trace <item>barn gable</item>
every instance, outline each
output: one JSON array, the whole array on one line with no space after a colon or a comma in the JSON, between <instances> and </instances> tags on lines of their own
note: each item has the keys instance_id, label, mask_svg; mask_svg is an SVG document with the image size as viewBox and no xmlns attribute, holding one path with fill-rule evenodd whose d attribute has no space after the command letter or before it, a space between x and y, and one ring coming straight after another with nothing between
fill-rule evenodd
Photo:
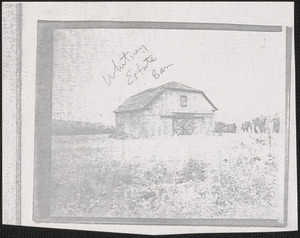
<instances>
[{"instance_id":1,"label":"barn gable","mask_svg":"<svg viewBox=\"0 0 300 238\"><path fill-rule=\"evenodd\" d=\"M148 137L160 135L181 135L204 134L210 134L213 132L214 124L214 114L217 109L211 101L206 96L203 91L175 82L170 82L158 87L148 89L138 94L132 96L128 99L114 111L116 115L116 124L117 134L130 136L133 137Z\"/></svg>"},{"instance_id":2,"label":"barn gable","mask_svg":"<svg viewBox=\"0 0 300 238\"><path fill-rule=\"evenodd\" d=\"M153 103L155 99L161 95L165 90L176 90L189 92L193 93L202 94L202 95L205 99L211 106L214 111L218 110L215 106L208 98L204 93L203 91L175 82L169 82L165 84L154 88L151 88L142 92L132 96L129 98L113 112L117 113L122 112L127 112L141 110L146 108Z\"/></svg>"},{"instance_id":3,"label":"barn gable","mask_svg":"<svg viewBox=\"0 0 300 238\"><path fill-rule=\"evenodd\" d=\"M205 114L214 112L215 110L202 94L198 92L169 89L166 89L158 96L147 106L147 110L143 110L145 114L159 115L164 116L169 116L178 113L192 113L198 113Z\"/></svg>"}]
</instances>

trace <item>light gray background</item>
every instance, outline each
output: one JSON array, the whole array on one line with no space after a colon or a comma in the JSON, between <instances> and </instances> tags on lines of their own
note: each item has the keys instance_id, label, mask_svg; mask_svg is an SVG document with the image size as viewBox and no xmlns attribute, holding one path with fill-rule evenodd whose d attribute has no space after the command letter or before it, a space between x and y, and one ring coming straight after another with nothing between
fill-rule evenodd
<instances>
[{"instance_id":1,"label":"light gray background","mask_svg":"<svg viewBox=\"0 0 300 238\"><path fill-rule=\"evenodd\" d=\"M159 86L172 80L204 91L219 109L214 119L229 123L240 123L261 114L270 115L278 113L282 122L284 121L285 111L285 63L285 46L285 36L280 32L270 32L187 30L135 29L58 29L54 31L53 44L53 102L52 107L53 119L98 122L108 125L114 125L114 110L130 96L152 87ZM128 69L136 70L135 63L128 63L122 73L117 72L110 86L105 83L102 76L107 77L113 70L112 59L117 63L123 52L132 52L144 44L157 60L149 66L146 72L130 85L127 84L126 73ZM157 70L168 64L175 64L158 79L153 78L151 74L153 68ZM141 59L135 61L143 66Z\"/></svg>"}]
</instances>

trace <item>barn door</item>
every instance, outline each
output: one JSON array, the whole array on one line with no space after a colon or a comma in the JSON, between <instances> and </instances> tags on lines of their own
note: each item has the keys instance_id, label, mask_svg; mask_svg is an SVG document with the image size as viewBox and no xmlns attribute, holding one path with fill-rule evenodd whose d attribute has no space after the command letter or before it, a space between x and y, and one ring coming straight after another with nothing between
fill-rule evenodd
<instances>
[{"instance_id":1,"label":"barn door","mask_svg":"<svg viewBox=\"0 0 300 238\"><path fill-rule=\"evenodd\" d=\"M173 118L173 135L192 135L194 131L194 119L190 118Z\"/></svg>"}]
</instances>

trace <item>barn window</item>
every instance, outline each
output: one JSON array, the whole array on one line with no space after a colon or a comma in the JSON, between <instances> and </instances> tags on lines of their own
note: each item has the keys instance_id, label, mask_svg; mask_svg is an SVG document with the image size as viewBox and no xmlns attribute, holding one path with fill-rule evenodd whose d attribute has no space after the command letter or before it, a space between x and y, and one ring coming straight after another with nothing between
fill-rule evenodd
<instances>
[{"instance_id":1,"label":"barn window","mask_svg":"<svg viewBox=\"0 0 300 238\"><path fill-rule=\"evenodd\" d=\"M187 105L187 96L183 95L181 95L180 98L180 106L182 107L186 107Z\"/></svg>"}]
</instances>

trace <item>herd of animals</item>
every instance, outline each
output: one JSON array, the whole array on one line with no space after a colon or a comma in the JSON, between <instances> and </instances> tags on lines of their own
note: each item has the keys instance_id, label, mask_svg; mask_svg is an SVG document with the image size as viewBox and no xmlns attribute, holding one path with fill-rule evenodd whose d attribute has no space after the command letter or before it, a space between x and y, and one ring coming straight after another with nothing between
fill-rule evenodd
<instances>
[{"instance_id":1,"label":"herd of animals","mask_svg":"<svg viewBox=\"0 0 300 238\"><path fill-rule=\"evenodd\" d=\"M273 115L275 116L264 116L262 115L253 119L250 121L246 121L242 123L241 131L245 132L264 133L279 133L280 129L280 120L278 114Z\"/></svg>"},{"instance_id":2,"label":"herd of animals","mask_svg":"<svg viewBox=\"0 0 300 238\"><path fill-rule=\"evenodd\" d=\"M216 122L215 125L214 132L218 134L219 133L236 133L236 131L237 127L235 123L231 124L227 124L222 122Z\"/></svg>"},{"instance_id":3,"label":"herd of animals","mask_svg":"<svg viewBox=\"0 0 300 238\"><path fill-rule=\"evenodd\" d=\"M248 121L244 121L242 124L241 129L242 132L265 133L270 134L275 133L279 133L280 129L280 120L278 114L273 115L275 116L266 116L260 115L260 116ZM216 122L215 124L215 128L214 132L218 134L219 133L236 133L237 131L237 126L235 123L231 124L227 124L222 122Z\"/></svg>"}]
</instances>

